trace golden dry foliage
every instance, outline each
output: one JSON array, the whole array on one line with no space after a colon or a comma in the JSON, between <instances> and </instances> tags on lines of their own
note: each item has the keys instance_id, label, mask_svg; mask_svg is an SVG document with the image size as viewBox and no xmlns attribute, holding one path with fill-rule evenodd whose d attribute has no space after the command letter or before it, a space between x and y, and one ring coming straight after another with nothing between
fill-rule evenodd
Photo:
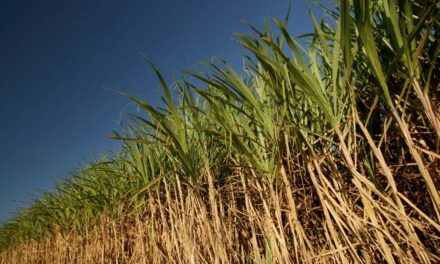
<instances>
[{"instance_id":1,"label":"golden dry foliage","mask_svg":"<svg viewBox=\"0 0 440 264\"><path fill-rule=\"evenodd\" d=\"M425 245L416 234L407 233L408 228L428 236L437 233L438 224L429 225L423 218L404 218L397 209L377 201L373 191L355 191L356 185L351 185L352 191L340 193L336 191L321 169L311 164L306 168L291 168L286 172L283 167L280 171L281 183L277 189L263 185L253 175L254 171L236 170L221 188L209 187L209 177L206 184L207 195L196 194L193 189L177 180L173 185L166 183L160 196L152 195L145 203L145 214L122 213L117 219L105 218L97 221L83 233L57 234L39 241L28 240L0 254L1 264L12 263L203 263L382 263L387 250L398 263L440 262L439 253L440 238L425 238L434 244ZM377 220L376 225L371 222L372 218Z\"/></svg>"}]
</instances>

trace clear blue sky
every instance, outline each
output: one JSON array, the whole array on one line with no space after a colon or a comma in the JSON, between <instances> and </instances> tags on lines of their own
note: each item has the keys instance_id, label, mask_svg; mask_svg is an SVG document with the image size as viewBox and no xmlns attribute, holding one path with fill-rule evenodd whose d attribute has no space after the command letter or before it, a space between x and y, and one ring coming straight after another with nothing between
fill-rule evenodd
<instances>
[{"instance_id":1,"label":"clear blue sky","mask_svg":"<svg viewBox=\"0 0 440 264\"><path fill-rule=\"evenodd\" d=\"M146 62L138 53L142 52L148 54L161 71L174 73L190 67L203 60L209 60L214 56L225 58L234 65L240 65L240 49L234 40L234 32L251 32L241 21L246 20L261 28L264 18L284 18L290 0L160 0L156 1L88 0L65 1L53 0L0 0L0 221L4 221L19 207L39 190L50 189L55 181L99 154L116 149L119 143L104 137L117 127L123 113L134 109L127 107L129 100L111 91L120 90L146 98L149 102L157 103L158 84ZM307 4L304 0L292 0L292 14L289 28L291 33L298 34L311 30Z\"/></svg>"}]
</instances>

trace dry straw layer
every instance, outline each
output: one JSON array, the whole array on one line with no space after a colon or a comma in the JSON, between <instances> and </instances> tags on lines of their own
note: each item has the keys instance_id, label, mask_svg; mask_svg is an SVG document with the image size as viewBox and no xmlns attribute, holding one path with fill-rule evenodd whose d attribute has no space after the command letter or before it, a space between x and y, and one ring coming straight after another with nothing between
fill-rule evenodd
<instances>
[{"instance_id":1,"label":"dry straw layer","mask_svg":"<svg viewBox=\"0 0 440 264\"><path fill-rule=\"evenodd\" d=\"M145 111L146 116L132 115L134 123L128 126L126 134L112 137L124 141L119 155L92 164L58 186L54 193L45 193L28 208L21 211L0 229L0 263L307 263L440 263L440 153L440 116L439 111L440 77L439 57L440 49L440 1L359 0L341 2L336 10L326 9L327 17L318 21L312 16L316 32L295 39L285 29L286 21L275 21L276 30L255 31L254 35L238 35L242 45L249 53L243 74L239 74L225 62L209 63L207 73L184 73L183 80L175 83L172 91L154 66L164 92L164 108L155 108L142 100L127 95Z\"/></svg>"}]
</instances>

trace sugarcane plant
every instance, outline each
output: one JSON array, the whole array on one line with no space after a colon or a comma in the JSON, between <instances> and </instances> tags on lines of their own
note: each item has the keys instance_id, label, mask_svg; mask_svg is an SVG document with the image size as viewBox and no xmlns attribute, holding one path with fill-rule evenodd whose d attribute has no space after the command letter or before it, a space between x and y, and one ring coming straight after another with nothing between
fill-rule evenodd
<instances>
[{"instance_id":1,"label":"sugarcane plant","mask_svg":"<svg viewBox=\"0 0 440 264\"><path fill-rule=\"evenodd\" d=\"M92 163L57 185L54 192L45 192L28 207L21 210L0 229L0 250L6 250L27 240L40 240L59 233L86 232L98 218L135 214L139 216L146 214L145 204L154 196L160 197L166 188L178 189L181 183L209 206L213 219L220 219L213 230L222 226L223 206L218 198L219 192L240 176L244 187L265 190L274 197L286 197L273 202L274 210L264 203L255 211L247 201L242 209L256 217L243 217L243 221L273 221L277 234L274 239L264 230L248 239L237 240L246 248L259 247L265 254L256 251L241 252L253 261L265 260L312 262L315 257L329 255L337 262L440 262L440 176L440 55L440 2L432 0L415 1L407 0L341 0L335 9L322 6L325 16L317 19L311 12L314 32L300 36L292 36L287 29L289 19L275 20L262 31L250 26L254 34L237 34L240 44L244 49L246 66L238 71L221 59L204 64L203 71L182 72L179 80L171 84L147 58L160 83L163 94L161 107L154 107L144 100L122 92L142 109L143 113L129 114L132 120L123 134L114 133L110 138L122 141L120 152L112 156ZM297 199L309 196L307 204ZM256 187L246 185L248 181L254 182ZM263 215L272 215L273 219L267 220Z\"/></svg>"}]
</instances>

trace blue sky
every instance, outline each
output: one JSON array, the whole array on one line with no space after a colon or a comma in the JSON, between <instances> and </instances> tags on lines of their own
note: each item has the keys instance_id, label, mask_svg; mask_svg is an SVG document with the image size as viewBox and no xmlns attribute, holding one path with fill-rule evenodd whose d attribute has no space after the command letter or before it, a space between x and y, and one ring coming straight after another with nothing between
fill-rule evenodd
<instances>
[{"instance_id":1,"label":"blue sky","mask_svg":"<svg viewBox=\"0 0 440 264\"><path fill-rule=\"evenodd\" d=\"M190 68L199 62L216 56L224 58L236 66L240 66L240 55L242 51L234 39L234 32L251 32L241 21L246 20L260 28L265 18L284 18L290 0L162 0L158 1L84 0L69 1L49 0L0 1L0 209L0 221L4 221L18 208L39 190L49 190L56 181L100 154L117 149L118 142L105 138L113 130L117 130L124 113L134 110L128 99L116 94L114 90L124 91L144 98L153 104L158 103L158 82L139 52L145 52L164 73L177 73L181 70ZM311 31L308 8L314 5L303 0L292 0L292 14L288 29L293 35Z\"/></svg>"}]
</instances>

